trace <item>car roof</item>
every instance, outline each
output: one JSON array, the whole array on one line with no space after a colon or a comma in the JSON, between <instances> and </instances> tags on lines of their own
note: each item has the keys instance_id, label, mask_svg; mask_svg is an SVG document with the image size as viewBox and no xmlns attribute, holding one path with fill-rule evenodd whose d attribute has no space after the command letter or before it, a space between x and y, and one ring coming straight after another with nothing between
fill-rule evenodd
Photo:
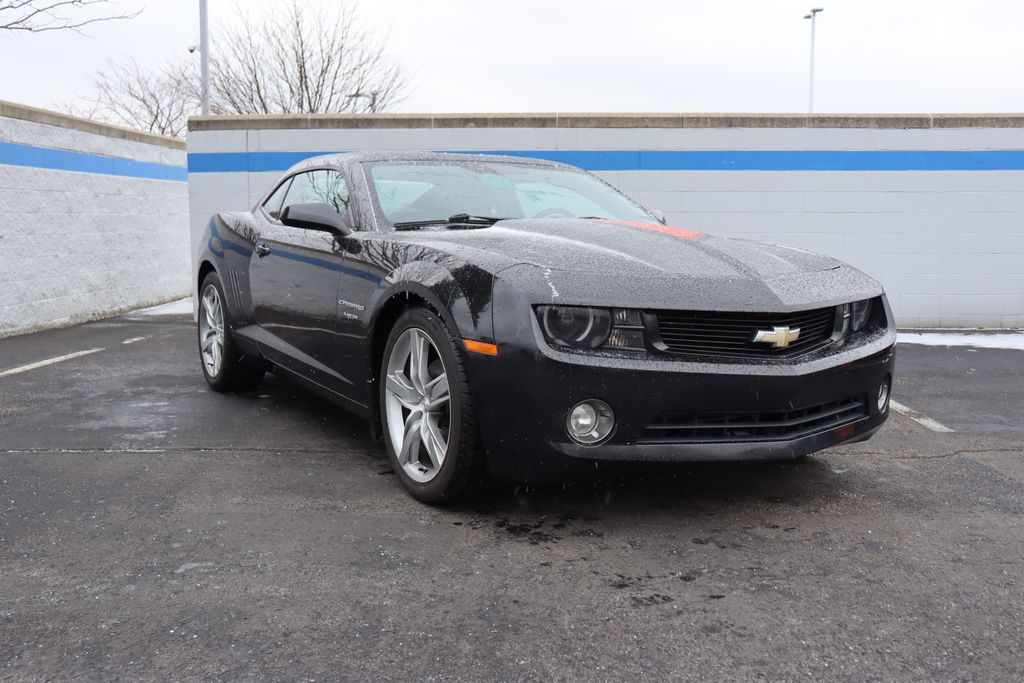
<instances>
[{"instance_id":1,"label":"car roof","mask_svg":"<svg viewBox=\"0 0 1024 683\"><path fill-rule=\"evenodd\" d=\"M334 166L339 167L362 163L397 161L432 161L447 162L458 161L506 163L578 170L575 166L524 156L511 156L480 154L443 153L424 151L361 151L321 155L304 160L287 169L289 174L306 168L320 166Z\"/></svg>"}]
</instances>

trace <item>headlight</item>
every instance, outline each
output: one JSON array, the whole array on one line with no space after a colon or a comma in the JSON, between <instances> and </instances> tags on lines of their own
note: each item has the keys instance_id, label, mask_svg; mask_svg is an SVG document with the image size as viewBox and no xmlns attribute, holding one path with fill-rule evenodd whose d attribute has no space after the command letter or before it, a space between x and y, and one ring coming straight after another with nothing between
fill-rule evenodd
<instances>
[{"instance_id":1,"label":"headlight","mask_svg":"<svg viewBox=\"0 0 1024 683\"><path fill-rule=\"evenodd\" d=\"M537 309L543 331L547 339L554 344L583 349L594 349L604 344L609 335L611 327L611 312L606 309L574 306L542 306Z\"/></svg>"},{"instance_id":2,"label":"headlight","mask_svg":"<svg viewBox=\"0 0 1024 683\"><path fill-rule=\"evenodd\" d=\"M868 299L852 303L851 323L852 331L857 332L863 329L869 320L872 308L872 300Z\"/></svg>"}]
</instances>

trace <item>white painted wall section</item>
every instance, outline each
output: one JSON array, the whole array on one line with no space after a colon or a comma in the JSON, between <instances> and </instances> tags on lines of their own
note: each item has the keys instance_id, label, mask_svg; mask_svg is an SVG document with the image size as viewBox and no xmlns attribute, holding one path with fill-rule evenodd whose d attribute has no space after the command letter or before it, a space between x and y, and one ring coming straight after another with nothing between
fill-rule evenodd
<instances>
[{"instance_id":1,"label":"white painted wall section","mask_svg":"<svg viewBox=\"0 0 1024 683\"><path fill-rule=\"evenodd\" d=\"M180 142L134 133L40 110L0 102L0 250L4 255L0 278L0 337L82 322L186 296L189 291L188 215L184 149Z\"/></svg>"},{"instance_id":2,"label":"white painted wall section","mask_svg":"<svg viewBox=\"0 0 1024 683\"><path fill-rule=\"evenodd\" d=\"M1024 117L931 115L911 116L760 116L604 115L572 115L314 116L193 119L188 138L192 254L197 252L199 236L213 212L249 210L287 166L303 154L367 150L503 151L547 156L580 153L582 159L600 160L597 153L768 154L772 168L734 168L695 161L693 167L650 170L629 162L594 172L647 206L664 211L671 224L728 236L787 244L837 256L879 279L886 288L900 327L1024 328ZM814 169L814 162L793 153L821 154L831 170ZM861 154L881 153L861 166Z\"/></svg>"}]
</instances>

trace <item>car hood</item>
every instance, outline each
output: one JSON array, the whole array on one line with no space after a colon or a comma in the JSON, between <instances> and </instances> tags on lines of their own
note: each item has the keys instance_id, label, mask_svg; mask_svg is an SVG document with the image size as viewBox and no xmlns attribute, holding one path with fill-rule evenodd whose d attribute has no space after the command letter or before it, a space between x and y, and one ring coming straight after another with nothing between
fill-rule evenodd
<instances>
[{"instance_id":1,"label":"car hood","mask_svg":"<svg viewBox=\"0 0 1024 683\"><path fill-rule=\"evenodd\" d=\"M634 276L669 274L699 275L714 277L742 277L771 278L783 275L835 269L841 265L836 259L799 249L738 239L725 238L667 226L593 219L523 219L502 221L490 227L470 230L450 230L434 234L436 239L490 252L518 263L556 270L581 273L606 273L625 270Z\"/></svg>"},{"instance_id":2,"label":"car hood","mask_svg":"<svg viewBox=\"0 0 1024 683\"><path fill-rule=\"evenodd\" d=\"M490 227L468 230L446 230L419 234L437 246L477 261L489 260L501 279L534 292L537 299L569 303L603 302L607 305L655 307L786 311L810 305L822 305L879 295L882 289L873 279L833 258L793 247L722 237L669 226L591 219L524 219L501 221Z\"/></svg>"}]
</instances>

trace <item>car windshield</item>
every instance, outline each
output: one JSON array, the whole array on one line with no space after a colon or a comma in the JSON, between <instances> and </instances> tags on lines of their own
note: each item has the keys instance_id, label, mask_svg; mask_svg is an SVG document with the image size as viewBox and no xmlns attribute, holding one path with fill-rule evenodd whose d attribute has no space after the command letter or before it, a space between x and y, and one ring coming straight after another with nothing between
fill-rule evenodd
<instances>
[{"instance_id":1,"label":"car windshield","mask_svg":"<svg viewBox=\"0 0 1024 683\"><path fill-rule=\"evenodd\" d=\"M383 217L389 225L428 221L443 223L450 217L459 214L482 218L539 218L594 217L633 221L654 222L655 218L628 198L595 177L581 171L520 163L432 160L428 162L408 161L369 164L371 188Z\"/></svg>"}]
</instances>

